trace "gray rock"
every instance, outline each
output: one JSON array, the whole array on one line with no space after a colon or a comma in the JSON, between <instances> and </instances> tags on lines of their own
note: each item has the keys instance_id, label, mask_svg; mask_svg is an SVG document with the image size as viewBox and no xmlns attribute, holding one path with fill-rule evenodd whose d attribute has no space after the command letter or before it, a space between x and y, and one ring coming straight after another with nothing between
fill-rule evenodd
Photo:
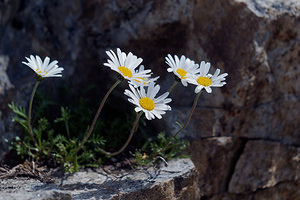
<instances>
[{"instance_id":1,"label":"gray rock","mask_svg":"<svg viewBox=\"0 0 300 200\"><path fill-rule=\"evenodd\" d=\"M197 180L201 195L205 196L205 195L209 196L214 194L223 193L228 190L229 181L232 175L234 167L239 156L240 152L244 147L244 140L240 139L236 139L229 137L212 137L214 138L200 139L194 139L191 145L188 149L189 154L191 155L191 159L194 160L195 165L199 171L199 175Z\"/></svg>"},{"instance_id":2,"label":"gray rock","mask_svg":"<svg viewBox=\"0 0 300 200\"><path fill-rule=\"evenodd\" d=\"M248 200L272 200L277 199L279 200L284 199L288 199L299 200L300 198L300 190L299 192L300 182L298 181L292 181L288 182L280 183L275 186L271 188L262 189L258 190L254 193L240 194L227 194L229 193L215 195L205 198L208 200L241 200L239 199Z\"/></svg>"},{"instance_id":3,"label":"gray rock","mask_svg":"<svg viewBox=\"0 0 300 200\"><path fill-rule=\"evenodd\" d=\"M263 189L273 187L280 183L284 182L299 181L300 170L299 166L300 162L300 148L297 148L280 144L275 142L255 141L248 141L243 153L237 163L229 185L229 192L234 193L240 193L253 192L259 189Z\"/></svg>"},{"instance_id":4,"label":"gray rock","mask_svg":"<svg viewBox=\"0 0 300 200\"><path fill-rule=\"evenodd\" d=\"M275 162L282 162L281 155L289 162L288 149L299 148L300 142L299 110L300 82L299 76L300 50L300 0L221 0L173 1L148 0L76 1L29 1L25 3L15 0L0 2L1 18L0 54L9 58L9 65L4 74L16 89L17 93L10 98L24 105L32 89L33 73L21 64L23 57L33 53L57 59L60 65L65 67L63 80L49 80L45 86L51 95L55 96L55 88L61 84L69 84L73 93L79 93L87 83L95 83L100 88L95 91L93 98L100 98L113 81L113 74L101 64L106 60L105 50L118 47L127 52L131 51L144 59L143 63L161 77L159 82L166 91L172 83L172 76L166 72L167 66L164 62L164 58L168 53L180 55L184 54L197 62L203 60L212 62L212 70L218 68L229 74L224 88L214 88L212 94L202 93L193 117L188 128L179 136L191 140L190 152L197 168L201 169L199 183L202 196L209 197L248 199L260 194L259 198L263 199L265 195L271 195L275 199L287 195L293 198L292 191L296 191L298 180L294 177L282 178L286 174L299 171L294 167L282 165L276 172L278 183L267 185L271 175L264 168L256 173L251 184L246 180L255 168L255 159L245 165L246 155L252 156L259 155L260 161L265 159L269 162L267 155L272 155ZM174 121L184 122L194 98L193 86L175 88L171 94L174 113L168 112L156 125L167 130L171 135L178 131ZM1 96L0 110L2 114L0 122L1 138L10 132L17 133L10 123L8 109ZM243 177L239 187L234 186L237 182L236 174L243 172L238 165L253 166ZM113 95L122 101L119 105L126 105L126 98L121 94L127 85L123 83ZM248 140L259 140L262 144L256 149L248 150L251 143L247 144L244 152L240 149ZM283 150L283 154L277 154L267 141L272 141ZM247 190L255 191L248 194L238 194ZM235 194L228 194L228 188ZM293 183L283 183L287 180Z\"/></svg>"},{"instance_id":5,"label":"gray rock","mask_svg":"<svg viewBox=\"0 0 300 200\"><path fill-rule=\"evenodd\" d=\"M5 139L11 140L15 134L11 132L7 132L8 126L12 124L11 121L10 113L7 108L7 104L10 102L13 97L14 93L14 87L11 82L6 72L8 68L9 61L9 57L8 56L0 55L0 147L1 145L0 152L0 159L3 157L8 150L9 146Z\"/></svg>"},{"instance_id":6,"label":"gray rock","mask_svg":"<svg viewBox=\"0 0 300 200\"><path fill-rule=\"evenodd\" d=\"M200 198L198 189L195 180L196 173L194 165L191 160L187 159L171 160L167 167L154 168L150 168L143 170L135 170L127 171L123 170L118 172L114 171L107 173L101 169L95 170L87 170L75 173L60 179L56 178L55 183L50 184L42 183L36 180L20 178L1 180L1 186L0 195L2 200L21 199L83 199L108 199L112 200L117 199L143 199L147 200L162 199L180 199L187 198L192 200Z\"/></svg>"}]
</instances>

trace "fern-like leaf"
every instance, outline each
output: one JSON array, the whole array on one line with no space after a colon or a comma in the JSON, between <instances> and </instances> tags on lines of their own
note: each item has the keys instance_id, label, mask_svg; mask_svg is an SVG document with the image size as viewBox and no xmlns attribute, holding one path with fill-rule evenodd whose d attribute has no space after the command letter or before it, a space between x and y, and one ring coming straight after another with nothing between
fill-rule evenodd
<instances>
[{"instance_id":1,"label":"fern-like leaf","mask_svg":"<svg viewBox=\"0 0 300 200\"><path fill-rule=\"evenodd\" d=\"M25 108L21 107L23 106L18 106L13 103L15 102L10 103L12 104L8 104L9 108L12 109L12 110L16 115L21 117L25 119L26 120L27 120L27 116L26 113Z\"/></svg>"}]
</instances>

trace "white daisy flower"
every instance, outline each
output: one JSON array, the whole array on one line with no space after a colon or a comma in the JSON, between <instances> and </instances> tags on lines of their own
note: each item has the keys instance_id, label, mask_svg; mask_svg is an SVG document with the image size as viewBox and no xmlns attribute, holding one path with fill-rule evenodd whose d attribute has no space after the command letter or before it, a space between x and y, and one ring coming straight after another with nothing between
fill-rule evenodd
<instances>
[{"instance_id":1,"label":"white daisy flower","mask_svg":"<svg viewBox=\"0 0 300 200\"><path fill-rule=\"evenodd\" d=\"M143 86L147 86L152 82L154 82L158 80L159 76L154 78L146 77L137 77L129 81L129 83L133 85L134 87L138 87L142 85ZM137 69L135 71L137 74L145 70L144 67L144 65L142 65Z\"/></svg>"},{"instance_id":2,"label":"white daisy flower","mask_svg":"<svg viewBox=\"0 0 300 200\"><path fill-rule=\"evenodd\" d=\"M159 119L161 119L163 114L165 114L167 110L171 110L171 108L167 103L171 102L171 98L166 97L170 94L167 92L160 96L156 98L155 97L159 91L161 86L157 85L155 87L155 85L154 81L148 85L147 91L146 93L144 86L140 86L139 88L135 88L131 85L129 85L130 89L131 90L125 90L124 94L131 98L127 100L137 106L135 109L136 112L144 111L145 115L148 120L155 119L156 116Z\"/></svg>"},{"instance_id":3,"label":"white daisy flower","mask_svg":"<svg viewBox=\"0 0 300 200\"><path fill-rule=\"evenodd\" d=\"M188 58L186 58L183 54L180 59L179 59L177 55L173 56L176 58L174 59L169 53L167 58L165 56L166 62L170 67L166 70L169 72L172 72L180 79L182 84L185 86L187 86L187 80L186 80L188 76L195 75L195 70L200 66L193 61Z\"/></svg>"},{"instance_id":4,"label":"white daisy flower","mask_svg":"<svg viewBox=\"0 0 300 200\"><path fill-rule=\"evenodd\" d=\"M208 74L210 68L210 64L209 62L205 63L203 60L200 64L200 68L196 71L198 75L188 77L187 80L192 84L197 85L197 87L195 89L195 93L199 93L203 88L209 93L213 92L212 91L211 87L221 87L225 85L227 83L221 81L225 81L225 77L229 75L226 73L219 75L220 73L220 69L217 69L214 74L215 75Z\"/></svg>"},{"instance_id":5,"label":"white daisy flower","mask_svg":"<svg viewBox=\"0 0 300 200\"><path fill-rule=\"evenodd\" d=\"M28 63L23 61L22 63L26 65L32 69L38 76L42 78L51 77L62 77L62 76L61 72L65 69L57 65L58 61L55 60L50 63L50 58L48 57L45 58L43 62L40 57L36 55L35 57L32 55L30 55L30 58L24 57L27 59Z\"/></svg>"},{"instance_id":6,"label":"white daisy flower","mask_svg":"<svg viewBox=\"0 0 300 200\"><path fill-rule=\"evenodd\" d=\"M106 52L110 59L107 60L107 63L104 63L104 65L109 67L113 70L117 72L121 75L126 79L130 81L134 81L136 79L145 79L151 76L151 70L138 70L136 73L135 69L140 65L143 60L142 58L138 58L130 52L127 55L118 48L117 51L117 55L111 50Z\"/></svg>"}]
</instances>

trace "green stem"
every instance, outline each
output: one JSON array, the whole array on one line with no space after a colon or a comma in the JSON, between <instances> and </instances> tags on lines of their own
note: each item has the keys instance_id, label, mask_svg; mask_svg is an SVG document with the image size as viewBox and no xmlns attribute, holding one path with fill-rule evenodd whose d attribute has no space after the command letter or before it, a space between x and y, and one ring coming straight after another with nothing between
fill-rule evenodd
<instances>
[{"instance_id":1,"label":"green stem","mask_svg":"<svg viewBox=\"0 0 300 200\"><path fill-rule=\"evenodd\" d=\"M176 85L177 85L178 81L175 80L171 87L169 88L168 92L171 93L171 92Z\"/></svg>"},{"instance_id":2,"label":"green stem","mask_svg":"<svg viewBox=\"0 0 300 200\"><path fill-rule=\"evenodd\" d=\"M114 84L109 90L104 97L98 109L96 114L95 115L91 125L87 134L84 138L80 145L78 147L75 152L76 155L77 153L82 147L86 142L90 136L93 130L97 120L107 99L110 94L116 87L121 81L122 80L117 80Z\"/></svg>"},{"instance_id":3,"label":"green stem","mask_svg":"<svg viewBox=\"0 0 300 200\"><path fill-rule=\"evenodd\" d=\"M197 104L199 98L202 92L203 91L200 91L195 98L190 112L187 119L184 124L185 125L181 127L174 135L167 145L166 144L163 148L150 158L150 160L151 160L157 156L157 155L163 151L170 145L171 145L176 138L176 137L180 132L186 128L192 116Z\"/></svg>"},{"instance_id":4,"label":"green stem","mask_svg":"<svg viewBox=\"0 0 300 200\"><path fill-rule=\"evenodd\" d=\"M64 120L67 134L67 135L70 140L70 134L68 122L67 120Z\"/></svg>"},{"instance_id":5,"label":"green stem","mask_svg":"<svg viewBox=\"0 0 300 200\"><path fill-rule=\"evenodd\" d=\"M108 156L115 156L121 153L122 152L123 152L130 142L133 136L133 135L136 131L138 126L138 123L140 118L143 113L143 112L138 113L140 114L136 113L136 118L130 132L130 134L127 140L123 146L117 151L112 153L110 152L108 152L100 148L98 148L99 151Z\"/></svg>"},{"instance_id":6,"label":"green stem","mask_svg":"<svg viewBox=\"0 0 300 200\"><path fill-rule=\"evenodd\" d=\"M39 79L36 83L32 92L29 104L29 108L28 112L27 123L28 131L36 147L38 147L38 145L34 137L33 132L31 126L31 117L32 107L33 101L36 91L37 88L40 82Z\"/></svg>"},{"instance_id":7,"label":"green stem","mask_svg":"<svg viewBox=\"0 0 300 200\"><path fill-rule=\"evenodd\" d=\"M79 169L78 160L77 154L75 154L74 159L74 169L76 173Z\"/></svg>"},{"instance_id":8,"label":"green stem","mask_svg":"<svg viewBox=\"0 0 300 200\"><path fill-rule=\"evenodd\" d=\"M195 99L188 117L183 127L182 127L177 131L173 137L174 138L184 129L185 129L189 122L192 116L197 104L199 98L202 92L201 90L197 95Z\"/></svg>"},{"instance_id":9,"label":"green stem","mask_svg":"<svg viewBox=\"0 0 300 200\"><path fill-rule=\"evenodd\" d=\"M41 140L42 136L42 133L38 133L38 137L37 140L38 138L38 143L39 147L37 148L42 149L42 138Z\"/></svg>"}]
</instances>

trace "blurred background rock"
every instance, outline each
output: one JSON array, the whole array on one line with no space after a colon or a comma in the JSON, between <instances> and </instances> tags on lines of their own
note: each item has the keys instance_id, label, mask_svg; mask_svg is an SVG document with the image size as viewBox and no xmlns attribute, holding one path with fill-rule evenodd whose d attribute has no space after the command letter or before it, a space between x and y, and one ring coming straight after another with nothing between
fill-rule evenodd
<instances>
[{"instance_id":1,"label":"blurred background rock","mask_svg":"<svg viewBox=\"0 0 300 200\"><path fill-rule=\"evenodd\" d=\"M30 69L21 63L26 55L37 54L43 58L48 56L59 61L59 65L65 68L62 79L47 79L41 88L50 96L59 96L58 86L68 85L73 93L79 96L85 86L91 83L97 85L90 96L98 102L114 81L116 75L103 65L107 58L105 50L119 48L126 52L132 51L136 55L144 59L143 64L161 77L158 82L164 90L168 89L173 81L171 74L167 73L164 58L168 53L186 56L198 62L204 60L212 63L212 70L219 68L228 74L226 86L220 89L215 87L212 94L202 93L190 125L181 135L192 142L188 150L199 172L198 180L200 195L205 199L300 199L300 134L299 115L300 105L299 101L300 83L300 0L179 0L175 1L171 0L75 0L71 1L49 0L1 0L0 6L0 159L9 149L3 138L11 139L21 131L11 123L12 114L7 104L12 101L26 106L34 83L34 75ZM175 121L184 122L187 116L195 95L193 86L184 87L180 86L175 89L171 95L174 100L171 104L173 111L169 113L161 120L154 121L157 127L166 129L169 134L175 133L176 129ZM120 108L129 105L122 93L127 86L123 84L113 94L119 101Z\"/></svg>"}]
</instances>

